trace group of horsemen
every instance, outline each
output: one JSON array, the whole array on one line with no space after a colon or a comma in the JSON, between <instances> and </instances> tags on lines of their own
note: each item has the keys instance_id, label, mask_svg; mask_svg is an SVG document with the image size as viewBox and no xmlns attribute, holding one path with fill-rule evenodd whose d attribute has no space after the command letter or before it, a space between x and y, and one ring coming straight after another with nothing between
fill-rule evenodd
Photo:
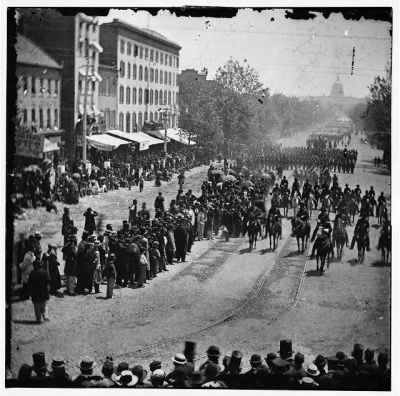
<instances>
[{"instance_id":1,"label":"group of horsemen","mask_svg":"<svg viewBox=\"0 0 400 396\"><path fill-rule=\"evenodd\" d=\"M344 225L343 230L345 234L345 242L347 247L349 241L345 225L352 225L352 219L359 212L359 218L356 224L353 237L349 249L353 249L355 242L360 238L364 239L366 249L370 252L369 226L369 217L374 215L374 210L376 206L376 217L382 212L382 225L381 234L391 231L386 206L386 199L383 192L375 199L376 194L372 185L363 196L359 184L352 190L347 183L342 190L335 173L331 187L326 183L321 186L315 183L313 187L307 179L300 194L300 182L295 178L290 191L288 181L284 175L280 184L276 184L272 190L271 207L266 217L268 221L276 221L280 223L282 217L279 207L283 207L283 201L294 210L292 225L292 235L295 235L298 229L308 223L313 209L317 209L319 201L321 206L316 225L311 238L311 242L315 241L312 250L311 257L313 257L318 246L330 245L330 252L334 257L334 235L338 222ZM329 210L336 212L333 229L329 218ZM257 210L252 217L257 217Z\"/></svg>"}]
</instances>

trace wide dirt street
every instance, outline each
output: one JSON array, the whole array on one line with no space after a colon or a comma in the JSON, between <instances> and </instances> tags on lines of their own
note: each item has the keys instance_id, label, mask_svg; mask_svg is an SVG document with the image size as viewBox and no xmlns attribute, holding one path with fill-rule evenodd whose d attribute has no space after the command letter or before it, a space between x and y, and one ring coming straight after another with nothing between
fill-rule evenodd
<instances>
[{"instance_id":1,"label":"wide dirt street","mask_svg":"<svg viewBox=\"0 0 400 396\"><path fill-rule=\"evenodd\" d=\"M99 363L108 355L114 356L114 362L126 361L147 366L155 358L162 360L164 368L169 369L172 355L182 351L185 339L197 342L198 360L202 360L209 345L216 344L226 353L239 348L245 355L244 360L246 368L251 353L258 352L265 356L267 352L278 352L280 339L292 338L294 350L304 352L307 362L318 353L333 355L340 349L349 354L355 341L378 350L390 347L390 267L381 265L377 247L378 231L376 218L371 218L371 249L362 265L356 263L356 250L345 249L341 262L334 260L322 276L317 275L315 260L308 260L305 255L298 255L296 240L290 236L290 220L283 219L283 238L275 252L270 252L268 240L258 241L256 250L249 253L246 239L237 239L196 242L187 263L173 265L143 289L117 289L113 300L103 300L106 286L102 285L100 295L57 298L52 296L49 306L50 321L41 325L33 324L34 316L32 302L13 303L12 346L12 364L15 373L23 362L31 363L32 352L45 351L48 359L61 353L68 361L69 372L76 374L78 361L85 355L91 355ZM71 208L71 214L81 233L83 226L83 212L89 206L103 215L102 226L110 222L117 229L126 217L132 199L145 200L151 208L158 189L147 183L142 196L135 188L130 192L125 189L83 199L79 205ZM390 177L387 171L374 168L373 157L382 153L361 142L359 136L353 136L351 146L360 151L355 174L339 174L339 183L360 184L363 191L373 185L378 195L383 190L390 204ZM43 249L50 241L61 246L61 227L62 205L59 214L48 214L43 210L27 213L30 220L16 222L16 232L41 230L44 236ZM195 195L206 176L206 166L191 171L184 189L192 188ZM173 181L161 187L167 202L177 194L176 175ZM294 138L281 141L285 145L301 145L307 135L299 135ZM350 239L353 234L353 226L348 229ZM314 229L316 212L311 223Z\"/></svg>"}]
</instances>

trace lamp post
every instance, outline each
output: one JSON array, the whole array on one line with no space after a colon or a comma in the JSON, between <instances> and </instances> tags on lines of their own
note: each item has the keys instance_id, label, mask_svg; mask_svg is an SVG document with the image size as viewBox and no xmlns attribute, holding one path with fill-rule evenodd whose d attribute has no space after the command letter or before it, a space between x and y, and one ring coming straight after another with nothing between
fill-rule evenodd
<instances>
[{"instance_id":1,"label":"lamp post","mask_svg":"<svg viewBox=\"0 0 400 396\"><path fill-rule=\"evenodd\" d=\"M170 107L166 106L157 110L161 116L161 119L164 123L164 127L165 131L164 136L164 168L165 168L168 156L167 149L167 138L168 140L167 131L167 122L169 118L175 115L172 111Z\"/></svg>"}]
</instances>

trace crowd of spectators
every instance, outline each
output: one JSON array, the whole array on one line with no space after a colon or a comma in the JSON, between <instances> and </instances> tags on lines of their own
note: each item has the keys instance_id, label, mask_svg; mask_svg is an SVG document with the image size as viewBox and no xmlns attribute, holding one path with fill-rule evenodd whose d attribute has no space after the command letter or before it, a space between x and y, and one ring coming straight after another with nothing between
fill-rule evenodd
<instances>
[{"instance_id":1,"label":"crowd of spectators","mask_svg":"<svg viewBox=\"0 0 400 396\"><path fill-rule=\"evenodd\" d=\"M66 360L60 356L53 357L51 364L47 363L44 352L33 353L33 364L24 364L19 368L18 378L6 378L6 387L49 388L140 388L253 389L304 390L343 390L388 391L391 387L391 371L389 367L389 355L387 350L377 353L370 348L364 349L363 345L356 343L348 357L343 351L339 351L329 358L319 354L313 357L306 356L301 352L294 353L291 340L280 340L280 352L258 353L252 354L249 360L245 359L241 351L235 349L230 355L222 356L219 346L212 345L207 350L207 360L199 365L196 356L196 343L186 342L183 353L176 353L172 360L173 368L168 370L169 364L165 364L158 360L152 360L147 368L133 361L118 361L109 356L104 359L101 366L98 366L92 357L83 357L79 364L80 373L73 378L68 372Z\"/></svg>"}]
</instances>

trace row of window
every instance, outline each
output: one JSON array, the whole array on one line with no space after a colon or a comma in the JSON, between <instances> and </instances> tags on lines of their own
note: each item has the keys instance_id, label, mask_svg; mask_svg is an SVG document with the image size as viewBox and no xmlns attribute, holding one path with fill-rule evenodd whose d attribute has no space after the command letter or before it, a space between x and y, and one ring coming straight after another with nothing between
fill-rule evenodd
<instances>
[{"instance_id":1,"label":"row of window","mask_svg":"<svg viewBox=\"0 0 400 396\"><path fill-rule=\"evenodd\" d=\"M38 109L34 108L30 109L22 109L22 119L23 125L30 126L37 126L42 129L47 128L51 129L59 127L59 114L57 108L51 109L50 108L44 109L40 108Z\"/></svg>"},{"instance_id":2,"label":"row of window","mask_svg":"<svg viewBox=\"0 0 400 396\"><path fill-rule=\"evenodd\" d=\"M119 104L134 104L166 105L166 104L170 105L176 103L175 98L175 92L158 90L137 88L133 88L120 86L119 91Z\"/></svg>"},{"instance_id":3,"label":"row of window","mask_svg":"<svg viewBox=\"0 0 400 396\"><path fill-rule=\"evenodd\" d=\"M150 61L166 65L172 67L179 68L179 57L166 53L138 45L122 39L120 41L120 53L125 55L125 51L128 56L132 56L147 60L150 59Z\"/></svg>"},{"instance_id":4,"label":"row of window","mask_svg":"<svg viewBox=\"0 0 400 396\"><path fill-rule=\"evenodd\" d=\"M41 96L45 95L49 96L53 95L54 96L58 96L59 92L59 80L55 80L43 78L39 78L28 76L21 76L21 82L20 86L22 90L24 96L29 95L27 94L35 95L37 94Z\"/></svg>"},{"instance_id":5,"label":"row of window","mask_svg":"<svg viewBox=\"0 0 400 396\"><path fill-rule=\"evenodd\" d=\"M102 96L116 96L117 93L117 89L116 78L103 78L103 79L99 84L99 95Z\"/></svg>"},{"instance_id":6,"label":"row of window","mask_svg":"<svg viewBox=\"0 0 400 396\"><path fill-rule=\"evenodd\" d=\"M177 74L152 68L144 67L140 64L138 68L136 64L131 65L128 61L126 65L125 61L120 61L120 65L119 70L121 78L127 77L128 79L132 78L134 80L144 81L148 81L168 85L177 85L176 75Z\"/></svg>"}]
</instances>

